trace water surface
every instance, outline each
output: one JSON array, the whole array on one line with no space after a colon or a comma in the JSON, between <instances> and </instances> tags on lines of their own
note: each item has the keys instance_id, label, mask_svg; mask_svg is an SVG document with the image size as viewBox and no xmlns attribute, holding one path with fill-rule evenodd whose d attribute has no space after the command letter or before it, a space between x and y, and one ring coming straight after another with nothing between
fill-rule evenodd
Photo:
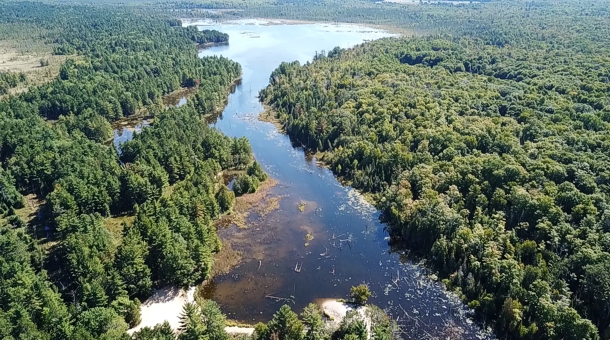
<instances>
[{"instance_id":1,"label":"water surface","mask_svg":"<svg viewBox=\"0 0 610 340\"><path fill-rule=\"evenodd\" d=\"M142 129L150 125L148 120L144 120L133 126L128 126L130 125L119 127L114 129L113 144L119 153L120 155L121 150L120 148L121 144L131 140L135 134L141 132Z\"/></svg>"},{"instance_id":2,"label":"water surface","mask_svg":"<svg viewBox=\"0 0 610 340\"><path fill-rule=\"evenodd\" d=\"M391 312L405 330L404 338L419 339L435 336L470 339L487 337L466 316L469 312L456 297L448 293L437 283L431 280L421 267L406 260L399 254L391 252L383 226L378 220L380 213L354 190L340 184L329 170L319 165L299 147L295 146L271 124L259 121L257 116L264 110L257 97L259 90L267 86L271 72L283 61L308 62L316 52L328 51L336 46L351 47L364 41L390 36L386 31L353 25L315 24L271 25L259 19L219 24L199 22L200 29L215 29L230 34L230 45L213 47L200 52L200 56L222 55L241 63L243 71L242 82L229 97L227 107L213 125L228 136L246 136L250 141L256 158L266 171L281 183L272 189L272 195L281 195L280 208L263 217L251 216L247 231L231 227L219 231L220 236L243 254L244 262L229 274L217 277L202 290L204 295L217 301L230 319L251 323L269 320L283 303L289 303L297 313L307 304L318 299L346 297L351 286L366 282L373 291L371 302ZM313 235L313 240L305 240L307 234ZM304 212L297 207L304 204Z\"/></svg>"}]
</instances>

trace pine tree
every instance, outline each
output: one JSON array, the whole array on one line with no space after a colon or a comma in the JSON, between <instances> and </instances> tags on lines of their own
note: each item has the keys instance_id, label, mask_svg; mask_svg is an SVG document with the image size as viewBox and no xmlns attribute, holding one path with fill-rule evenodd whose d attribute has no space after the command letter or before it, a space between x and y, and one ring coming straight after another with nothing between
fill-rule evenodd
<instances>
[{"instance_id":1,"label":"pine tree","mask_svg":"<svg viewBox=\"0 0 610 340\"><path fill-rule=\"evenodd\" d=\"M199 305L202 317L207 331L206 333L210 340L228 340L229 336L225 330L226 320L225 316L222 313L217 303L211 300L201 300L196 302Z\"/></svg>"},{"instance_id":2,"label":"pine tree","mask_svg":"<svg viewBox=\"0 0 610 340\"><path fill-rule=\"evenodd\" d=\"M136 296L140 297L144 297L150 294L152 288L151 273L150 269L146 263L146 257L148 254L148 248L146 244L143 240L139 232L134 228L124 226L125 234L123 238L122 243L119 247L115 259L115 266L120 274L125 284L128 294L132 297Z\"/></svg>"},{"instance_id":3,"label":"pine tree","mask_svg":"<svg viewBox=\"0 0 610 340\"><path fill-rule=\"evenodd\" d=\"M301 316L304 325L307 329L304 339L307 340L320 340L325 338L323 327L323 322L319 307L315 304L311 303L308 306L307 305L301 314Z\"/></svg>"},{"instance_id":4,"label":"pine tree","mask_svg":"<svg viewBox=\"0 0 610 340\"><path fill-rule=\"evenodd\" d=\"M279 340L299 340L303 338L303 332L304 328L296 313L294 313L288 305L283 305L278 312L275 313L272 319L268 324L269 332L272 336L276 335Z\"/></svg>"},{"instance_id":5,"label":"pine tree","mask_svg":"<svg viewBox=\"0 0 610 340\"><path fill-rule=\"evenodd\" d=\"M136 332L132 336L132 340L175 340L174 330L170 326L169 322L166 321L161 324L157 324L154 328L145 327Z\"/></svg>"},{"instance_id":6,"label":"pine tree","mask_svg":"<svg viewBox=\"0 0 610 340\"><path fill-rule=\"evenodd\" d=\"M206 332L206 328L203 322L201 312L198 306L194 303L188 303L184 305L182 313L180 316L180 326L179 331L181 332L177 340L198 340L207 339Z\"/></svg>"}]
</instances>

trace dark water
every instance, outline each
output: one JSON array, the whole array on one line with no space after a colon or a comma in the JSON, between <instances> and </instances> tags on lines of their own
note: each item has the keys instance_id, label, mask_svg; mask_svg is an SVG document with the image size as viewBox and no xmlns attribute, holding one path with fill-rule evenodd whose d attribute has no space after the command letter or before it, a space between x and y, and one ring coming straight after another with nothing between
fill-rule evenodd
<instances>
[{"instance_id":1,"label":"dark water","mask_svg":"<svg viewBox=\"0 0 610 340\"><path fill-rule=\"evenodd\" d=\"M295 146L271 124L258 121L258 115L264 110L257 98L258 91L267 85L270 73L283 61L307 62L316 53L336 47L349 47L364 41L389 36L388 32L351 25L306 24L292 25L266 25L256 19L201 28L220 30L230 35L231 45L215 47L201 51L200 56L223 55L241 63L243 71L242 81L229 96L228 105L213 125L227 135L237 137L246 136L250 141L256 158L268 173L280 183L268 195L280 199L279 208L262 217L254 213L248 220L248 230L231 227L219 231L220 237L243 255L243 262L228 274L217 277L202 289L204 297L216 300L230 319L251 323L269 320L282 304L288 303L298 312L310 302L322 299L347 297L350 287L362 283L368 284L374 295L369 301L387 310L401 325L406 339L442 338L461 339L491 338L468 319L469 312L458 299L429 278L425 270L405 259L405 254L392 252L387 242L387 235L378 219L380 214L354 190L339 183L330 171L320 166L299 147ZM120 145L150 123L144 121L137 125L115 130L114 143L120 153ZM188 99L181 96L168 96L167 106L183 106ZM307 234L314 237L310 240L306 239Z\"/></svg>"},{"instance_id":2,"label":"dark water","mask_svg":"<svg viewBox=\"0 0 610 340\"><path fill-rule=\"evenodd\" d=\"M218 277L204 289L204 295L217 301L229 318L245 322L268 321L283 303L290 303L298 313L308 303L319 299L347 297L351 286L366 282L373 291L371 302L389 311L405 329L404 338L418 339L435 337L472 339L488 337L466 317L469 312L459 300L430 279L422 268L406 260L403 254L391 253L382 224L378 222L379 213L351 188L342 186L327 169L321 167L299 147L294 147L288 137L278 132L272 124L261 122L257 118L263 109L257 98L258 91L267 85L271 73L281 62L298 60L303 63L310 59L316 51L329 50L336 46L349 47L367 40L381 38L390 34L379 30L349 25L304 24L294 25L265 25L255 20L200 27L220 30L230 35L230 45L214 47L200 52L200 56L222 55L241 63L243 70L242 82L229 97L227 108L213 125L229 136L245 136L250 140L256 159L279 184L272 189L271 195L281 196L280 208L263 217L251 216L247 230L230 227L220 231L220 236L243 254L243 263L226 275ZM308 242L305 238L307 233L315 237ZM268 295L286 299L277 302ZM301 212L298 207L303 203L305 209Z\"/></svg>"}]
</instances>

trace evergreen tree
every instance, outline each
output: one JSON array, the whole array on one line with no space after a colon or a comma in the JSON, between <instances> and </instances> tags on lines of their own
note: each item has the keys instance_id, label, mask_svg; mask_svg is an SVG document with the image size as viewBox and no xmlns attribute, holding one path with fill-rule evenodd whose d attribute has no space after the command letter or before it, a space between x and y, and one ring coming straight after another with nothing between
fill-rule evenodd
<instances>
[{"instance_id":1,"label":"evergreen tree","mask_svg":"<svg viewBox=\"0 0 610 340\"><path fill-rule=\"evenodd\" d=\"M272 319L267 325L269 334L272 338L276 337L281 340L298 340L303 338L303 332L304 328L302 322L298 318L297 314L293 312L288 305L283 305L274 315Z\"/></svg>"},{"instance_id":2,"label":"evergreen tree","mask_svg":"<svg viewBox=\"0 0 610 340\"><path fill-rule=\"evenodd\" d=\"M148 254L148 249L146 244L139 233L135 228L124 225L124 235L121 244L118 249L115 259L115 265L122 278L125 283L128 294L132 297L136 296L140 297L144 297L149 295L152 289L151 272L146 263L146 258Z\"/></svg>"},{"instance_id":3,"label":"evergreen tree","mask_svg":"<svg viewBox=\"0 0 610 340\"><path fill-rule=\"evenodd\" d=\"M198 340L207 339L206 331L207 331L206 327L203 321L200 308L194 303L188 303L184 305L183 310L180 316L180 335L178 336L178 340Z\"/></svg>"},{"instance_id":4,"label":"evergreen tree","mask_svg":"<svg viewBox=\"0 0 610 340\"><path fill-rule=\"evenodd\" d=\"M311 303L305 307L301 315L302 322L306 329L306 333L304 337L305 340L321 340L326 338L326 335L324 333L324 324L322 319L322 315L319 307L315 304Z\"/></svg>"},{"instance_id":5,"label":"evergreen tree","mask_svg":"<svg viewBox=\"0 0 610 340\"><path fill-rule=\"evenodd\" d=\"M175 340L176 338L174 331L166 320L164 323L158 324L153 328L145 327L134 333L132 337L133 340Z\"/></svg>"},{"instance_id":6,"label":"evergreen tree","mask_svg":"<svg viewBox=\"0 0 610 340\"><path fill-rule=\"evenodd\" d=\"M201 311L201 316L206 329L206 334L209 340L228 340L229 336L225 330L226 322L226 317L222 313L217 303L211 300L198 300L197 303Z\"/></svg>"}]
</instances>

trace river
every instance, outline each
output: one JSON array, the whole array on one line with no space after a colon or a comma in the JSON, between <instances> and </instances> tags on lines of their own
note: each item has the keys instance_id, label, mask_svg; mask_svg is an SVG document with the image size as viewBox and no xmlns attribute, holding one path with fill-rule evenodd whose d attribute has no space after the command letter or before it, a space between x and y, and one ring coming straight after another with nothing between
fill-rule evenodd
<instances>
[{"instance_id":1,"label":"river","mask_svg":"<svg viewBox=\"0 0 610 340\"><path fill-rule=\"evenodd\" d=\"M329 170L321 166L300 147L296 146L272 124L257 120L263 108L257 97L259 90L267 86L271 72L283 61L309 62L316 52L328 51L337 46L350 47L365 41L391 36L388 32L378 29L346 24L285 24L255 20L244 20L219 24L204 21L187 23L205 29L214 29L230 34L230 44L200 51L200 56L222 55L240 63L243 70L242 81L229 96L227 105L222 114L212 125L231 137L248 137L256 158L268 174L279 182L269 194L279 198L279 208L262 217L254 213L248 220L248 229L229 227L219 231L220 237L243 255L242 263L225 275L218 276L202 289L203 295L217 301L229 319L250 323L267 322L283 303L289 303L297 313L310 302L326 298L347 298L351 286L366 282L374 293L369 301L387 310L406 332L402 336L407 339L438 338L482 339L491 337L467 317L471 313L456 297L430 278L422 267L405 259L404 254L392 252L387 241L387 234L379 220L379 212L354 190L339 183Z\"/></svg>"}]
</instances>

